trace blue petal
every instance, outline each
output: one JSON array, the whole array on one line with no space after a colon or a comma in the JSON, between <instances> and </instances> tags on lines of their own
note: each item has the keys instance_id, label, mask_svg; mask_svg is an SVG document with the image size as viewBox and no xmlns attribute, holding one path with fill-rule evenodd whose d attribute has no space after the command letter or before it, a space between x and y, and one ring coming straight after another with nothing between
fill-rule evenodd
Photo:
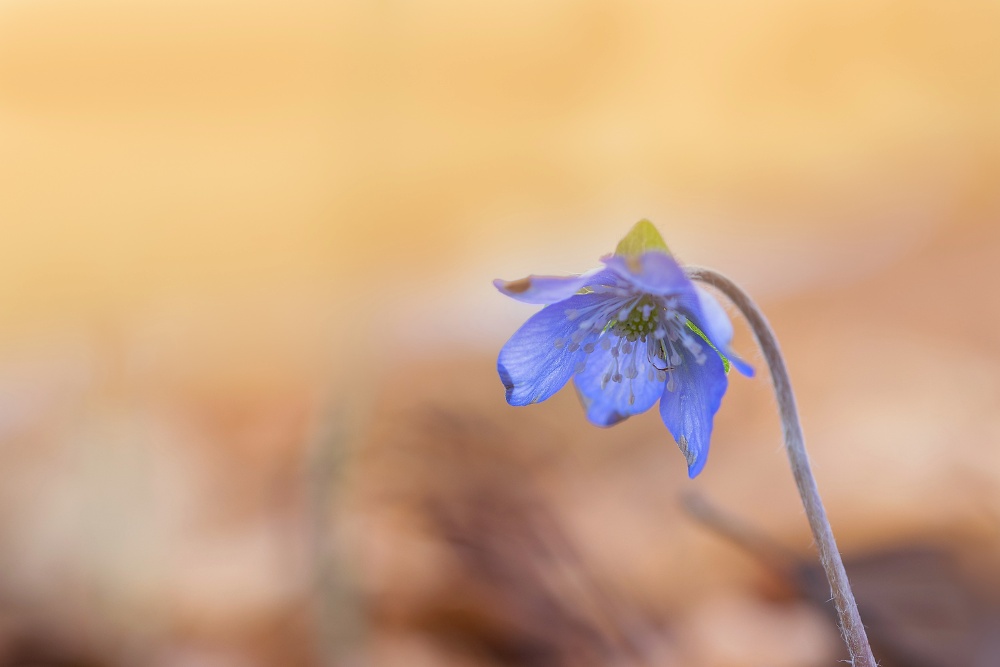
<instances>
[{"instance_id":1,"label":"blue petal","mask_svg":"<svg viewBox=\"0 0 1000 667\"><path fill-rule=\"evenodd\" d=\"M730 347L734 332L730 318L719 302L707 290L696 284L695 289L701 313L694 313L696 323L709 338L714 345L723 353L730 362L739 372L748 377L753 377L755 372L752 366L734 354Z\"/></svg>"},{"instance_id":2,"label":"blue petal","mask_svg":"<svg viewBox=\"0 0 1000 667\"><path fill-rule=\"evenodd\" d=\"M586 355L582 348L572 352L568 348L570 336L578 329L578 321L568 320L565 310L585 308L606 297L596 294L585 294L575 296L542 309L517 330L500 351L497 367L502 381L506 388L506 397L509 404L519 406L544 401L565 385L573 373L575 364ZM566 342L561 348L556 348L556 341L561 338Z\"/></svg>"},{"instance_id":3,"label":"blue petal","mask_svg":"<svg viewBox=\"0 0 1000 667\"><path fill-rule=\"evenodd\" d=\"M755 373L755 369L747 362L733 353L731 349L725 349L724 353L729 362L742 374L747 377L754 377Z\"/></svg>"},{"instance_id":4,"label":"blue petal","mask_svg":"<svg viewBox=\"0 0 1000 667\"><path fill-rule=\"evenodd\" d=\"M599 346L588 356L585 370L575 376L574 381L590 421L596 425L604 427L613 425L633 415L644 412L654 405L664 392L664 381L649 380L648 373L651 368L644 350L636 354L637 375L632 381L624 377L621 383L607 382L605 388L601 389L602 380L613 359L610 350L604 350ZM630 404L630 386L635 402ZM622 355L621 359L627 359L626 355ZM624 367L620 370L624 375ZM644 348L646 344L639 343Z\"/></svg>"},{"instance_id":5,"label":"blue petal","mask_svg":"<svg viewBox=\"0 0 1000 667\"><path fill-rule=\"evenodd\" d=\"M609 279L613 280L614 276L607 269L599 268L578 276L540 276L532 275L515 281L494 280L495 287L504 294L519 301L534 304L552 304L567 299L580 291L583 287L599 284L607 284Z\"/></svg>"},{"instance_id":6,"label":"blue petal","mask_svg":"<svg viewBox=\"0 0 1000 667\"><path fill-rule=\"evenodd\" d=\"M677 366L674 372L678 387L672 392L665 390L660 405L661 417L680 447L688 463L689 475L692 479L701 472L707 459L713 420L727 387L727 379L721 359L706 349L705 364L698 365L690 354L685 354L683 363Z\"/></svg>"},{"instance_id":7,"label":"blue petal","mask_svg":"<svg viewBox=\"0 0 1000 667\"><path fill-rule=\"evenodd\" d=\"M726 312L720 303L706 290L699 285L695 285L695 291L697 295L702 317L699 324L702 329L709 337L712 342L720 349L728 348L732 340L734 333L733 326Z\"/></svg>"},{"instance_id":8,"label":"blue petal","mask_svg":"<svg viewBox=\"0 0 1000 667\"><path fill-rule=\"evenodd\" d=\"M670 255L656 250L638 255L610 255L601 260L612 270L633 285L645 292L657 295L680 294L686 293L693 294L693 285L682 269Z\"/></svg>"}]
</instances>

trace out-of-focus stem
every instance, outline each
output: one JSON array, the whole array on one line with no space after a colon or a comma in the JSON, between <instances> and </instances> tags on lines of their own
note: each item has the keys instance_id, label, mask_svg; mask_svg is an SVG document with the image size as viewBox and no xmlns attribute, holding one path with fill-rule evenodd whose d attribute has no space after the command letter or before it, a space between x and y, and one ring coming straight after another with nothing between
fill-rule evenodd
<instances>
[{"instance_id":1,"label":"out-of-focus stem","mask_svg":"<svg viewBox=\"0 0 1000 667\"><path fill-rule=\"evenodd\" d=\"M769 367L779 408L786 450L794 476L831 590L844 639L855 667L876 667L876 665L848 578L810 466L795 400L787 370L775 336L765 317L753 301L741 288L726 277L710 269L689 267L685 270L690 278L711 285L727 296L741 312L749 323Z\"/></svg>"}]
</instances>

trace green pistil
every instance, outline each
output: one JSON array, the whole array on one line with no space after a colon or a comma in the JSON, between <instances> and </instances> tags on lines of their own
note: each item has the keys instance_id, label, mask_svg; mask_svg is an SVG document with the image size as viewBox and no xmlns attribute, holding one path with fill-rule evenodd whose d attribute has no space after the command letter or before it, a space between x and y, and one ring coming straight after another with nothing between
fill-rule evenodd
<instances>
[{"instance_id":1,"label":"green pistil","mask_svg":"<svg viewBox=\"0 0 1000 667\"><path fill-rule=\"evenodd\" d=\"M649 333L652 333L656 325L655 316L652 312L648 320L642 320L642 313L635 309L627 320L621 323L622 331L627 335L634 335L638 337L642 337Z\"/></svg>"}]
</instances>

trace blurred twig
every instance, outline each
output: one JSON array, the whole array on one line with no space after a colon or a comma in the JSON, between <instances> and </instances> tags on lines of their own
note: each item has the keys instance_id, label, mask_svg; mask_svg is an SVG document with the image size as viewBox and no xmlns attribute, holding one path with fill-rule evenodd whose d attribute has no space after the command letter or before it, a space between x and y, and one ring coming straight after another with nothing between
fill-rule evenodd
<instances>
[{"instance_id":1,"label":"blurred twig","mask_svg":"<svg viewBox=\"0 0 1000 667\"><path fill-rule=\"evenodd\" d=\"M698 492L690 491L681 495L681 504L690 516L755 557L766 567L784 580L793 580L800 565L799 560L794 553L761 531L750 526L747 522L719 509Z\"/></svg>"},{"instance_id":2,"label":"blurred twig","mask_svg":"<svg viewBox=\"0 0 1000 667\"><path fill-rule=\"evenodd\" d=\"M316 646L319 663L325 667L353 667L363 658L361 648L365 633L365 620L361 596L356 583L356 575L347 547L343 542L344 534L332 530L344 495L349 463L354 457L350 427L347 407L341 402L326 410L307 451L305 471L308 519L307 531L311 539L311 562L314 574L314 599Z\"/></svg>"}]
</instances>

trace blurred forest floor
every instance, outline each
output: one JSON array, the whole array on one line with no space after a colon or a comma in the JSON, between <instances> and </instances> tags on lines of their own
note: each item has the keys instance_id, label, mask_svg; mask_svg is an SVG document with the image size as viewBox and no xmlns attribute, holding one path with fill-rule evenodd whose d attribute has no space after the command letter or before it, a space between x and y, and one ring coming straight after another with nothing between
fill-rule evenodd
<instances>
[{"instance_id":1,"label":"blurred forest floor","mask_svg":"<svg viewBox=\"0 0 1000 667\"><path fill-rule=\"evenodd\" d=\"M709 466L695 482L687 479L682 458L654 413L604 431L587 425L572 389L529 409L508 408L494 368L495 350L401 361L369 397L326 392L307 374L281 386L197 387L179 381L169 366L103 366L104 373L79 379L70 357L46 356L48 373L8 387L2 471L0 645L7 664L274 664L473 665L819 665L841 658L837 632L780 442L767 376L734 380L720 411ZM787 353L819 482L883 665L996 665L1000 596L1000 419L1000 301L991 298L990 273L1000 253L1000 228L986 223L957 226L885 270L851 283L765 305ZM714 507L699 521L685 506L685 498ZM118 341L104 351L114 359L142 341ZM735 346L760 365L742 329Z\"/></svg>"}]
</instances>

